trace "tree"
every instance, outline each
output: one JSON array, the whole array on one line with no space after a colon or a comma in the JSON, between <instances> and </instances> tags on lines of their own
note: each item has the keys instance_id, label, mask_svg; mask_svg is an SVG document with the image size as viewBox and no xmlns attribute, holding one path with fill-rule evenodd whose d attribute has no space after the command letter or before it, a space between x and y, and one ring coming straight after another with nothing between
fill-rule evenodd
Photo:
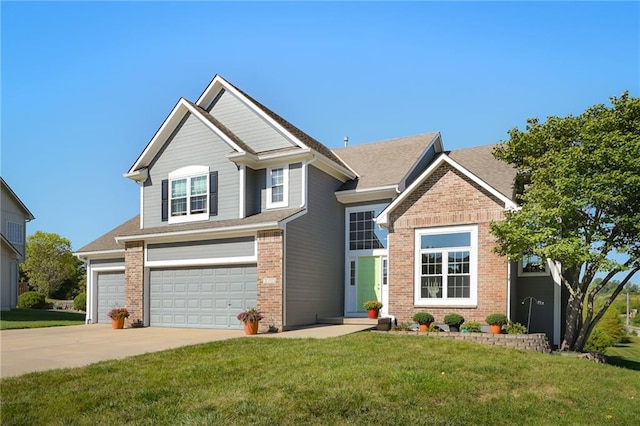
<instances>
[{"instance_id":1,"label":"tree","mask_svg":"<svg viewBox=\"0 0 640 426\"><path fill-rule=\"evenodd\" d=\"M71 244L69 240L54 233L46 233L38 230L27 238L25 263L21 264L21 268L27 277L30 285L38 289L38 291L46 296L50 296L58 290L66 280L71 279L77 276L78 260L71 252Z\"/></svg>"},{"instance_id":2,"label":"tree","mask_svg":"<svg viewBox=\"0 0 640 426\"><path fill-rule=\"evenodd\" d=\"M526 132L515 128L509 131L509 139L493 150L496 157L514 166L518 171L515 187L521 208L506 213L506 220L492 224L492 232L497 239L496 251L515 260L522 258L524 253L530 253L550 260L561 267L561 279L569 294L562 350L582 351L591 332L618 294L640 268L640 99L630 97L625 91L620 98L611 98L611 106L597 105L590 107L579 116L549 117L544 124L535 119L527 120ZM623 277L606 297L603 305L597 308L593 300L619 272ZM594 285L590 285L599 271L607 274Z\"/></svg>"}]
</instances>

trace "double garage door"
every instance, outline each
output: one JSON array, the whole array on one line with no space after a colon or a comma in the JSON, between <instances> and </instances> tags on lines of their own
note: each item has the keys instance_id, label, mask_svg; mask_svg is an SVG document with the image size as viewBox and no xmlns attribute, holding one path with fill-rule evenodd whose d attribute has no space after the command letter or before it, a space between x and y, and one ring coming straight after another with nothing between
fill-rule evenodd
<instances>
[{"instance_id":1,"label":"double garage door","mask_svg":"<svg viewBox=\"0 0 640 426\"><path fill-rule=\"evenodd\" d=\"M243 324L236 317L244 308L257 306L257 275L256 266L233 266L231 267L211 267L154 269L150 270L150 326L159 326L198 328L230 328L240 329Z\"/></svg>"}]
</instances>

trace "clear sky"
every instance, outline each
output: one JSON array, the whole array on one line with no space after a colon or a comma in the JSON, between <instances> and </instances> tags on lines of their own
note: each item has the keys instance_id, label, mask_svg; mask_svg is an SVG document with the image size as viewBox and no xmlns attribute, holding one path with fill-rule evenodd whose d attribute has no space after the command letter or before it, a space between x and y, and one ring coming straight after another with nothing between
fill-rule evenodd
<instances>
[{"instance_id":1,"label":"clear sky","mask_svg":"<svg viewBox=\"0 0 640 426\"><path fill-rule=\"evenodd\" d=\"M508 129L524 126L526 118L578 114L591 105L605 102L627 90L637 97L640 91L640 4L636 2L614 3L411 2L407 3L350 3L94 2L1 2L1 174L36 216L27 231L55 232L71 240L74 251L138 213L139 201L138 185L123 177L181 96L194 101L217 73L330 148L339 147L347 134L353 144L440 130L446 150L505 141Z\"/></svg>"}]
</instances>

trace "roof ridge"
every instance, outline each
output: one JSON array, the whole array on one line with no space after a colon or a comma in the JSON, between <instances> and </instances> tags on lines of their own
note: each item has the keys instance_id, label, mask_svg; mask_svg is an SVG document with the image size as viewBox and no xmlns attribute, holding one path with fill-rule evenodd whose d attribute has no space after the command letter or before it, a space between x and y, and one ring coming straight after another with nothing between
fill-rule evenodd
<instances>
[{"instance_id":1,"label":"roof ridge","mask_svg":"<svg viewBox=\"0 0 640 426\"><path fill-rule=\"evenodd\" d=\"M435 131L433 132L429 132L412 135L387 139L380 140L376 141L364 142L352 145L345 147L340 147L332 149L334 150L342 150L352 148L368 146L372 145L396 142L403 139L409 139L431 135L436 136L439 132Z\"/></svg>"}]
</instances>

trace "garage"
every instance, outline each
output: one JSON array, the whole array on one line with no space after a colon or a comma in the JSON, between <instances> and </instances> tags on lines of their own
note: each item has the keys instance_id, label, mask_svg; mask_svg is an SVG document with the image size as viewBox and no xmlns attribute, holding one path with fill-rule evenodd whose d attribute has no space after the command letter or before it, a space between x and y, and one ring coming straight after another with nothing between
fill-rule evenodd
<instances>
[{"instance_id":1,"label":"garage","mask_svg":"<svg viewBox=\"0 0 640 426\"><path fill-rule=\"evenodd\" d=\"M97 323L111 323L111 319L106 314L114 307L125 307L125 276L124 272L101 272L97 274L97 290L98 310Z\"/></svg>"},{"instance_id":2,"label":"garage","mask_svg":"<svg viewBox=\"0 0 640 426\"><path fill-rule=\"evenodd\" d=\"M236 319L237 314L247 307L257 306L257 276L256 265L251 266L232 266L152 269L150 273L150 326L159 326L197 328L226 328L238 329L242 328L242 323Z\"/></svg>"}]
</instances>

